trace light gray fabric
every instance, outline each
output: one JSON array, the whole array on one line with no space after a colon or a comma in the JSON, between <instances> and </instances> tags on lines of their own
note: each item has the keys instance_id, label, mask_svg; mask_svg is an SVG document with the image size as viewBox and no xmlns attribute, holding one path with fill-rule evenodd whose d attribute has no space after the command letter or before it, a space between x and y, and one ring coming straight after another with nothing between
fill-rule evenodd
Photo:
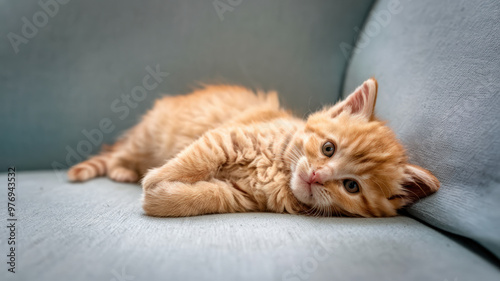
<instances>
[{"instance_id":1,"label":"light gray fabric","mask_svg":"<svg viewBox=\"0 0 500 281\"><path fill-rule=\"evenodd\" d=\"M82 184L73 184L59 181L52 171L17 173L17 271L15 275L6 271L6 264L2 262L0 280L103 280L133 280L117 278L114 274L129 276L136 280L378 280L499 280L500 270L480 256L440 233L410 218L404 217L376 219L341 218L321 218L263 213L213 215L185 218L155 218L144 216L139 201L141 190L139 186L115 183L105 179L98 179ZM0 231L2 256L7 252L5 238L9 234L3 226ZM6 206L6 196L1 195L0 206ZM0 182L6 183L6 174L0 174ZM291 273L297 267L303 276Z\"/></svg>"},{"instance_id":2,"label":"light gray fabric","mask_svg":"<svg viewBox=\"0 0 500 281\"><path fill-rule=\"evenodd\" d=\"M387 13L390 1L379 1L371 13L364 31L373 34L357 42L361 46L350 62L344 89L344 96L365 79L374 76L379 80L379 91L376 112L381 118L386 119L408 149L412 161L432 171L442 183L442 189L435 195L421 201L410 209L411 214L441 228L476 240L500 257L500 54L500 1L464 0L460 1L401 1L402 12L392 15L391 20L381 21L382 15ZM379 30L376 34L377 21Z\"/></svg>"},{"instance_id":3,"label":"light gray fabric","mask_svg":"<svg viewBox=\"0 0 500 281\"><path fill-rule=\"evenodd\" d=\"M58 3L53 0L24 0L20 1L0 1L0 32L2 39L0 46L0 129L3 134L0 140L0 167L16 164L20 170L50 168L54 161L66 165L67 146L76 151L78 142L88 140L81 131L97 129L102 118L109 118L115 127L112 132L105 133L103 142L110 143L125 129L131 127L160 94L185 94L200 83L235 83L254 88L274 89L282 93L283 103L301 114L337 99L347 59L336 48L340 42L354 42L355 34L353 27L362 24L373 0L309 1L294 0L288 1L215 1L153 0L149 1L121 0L60 0L58 11L30 38L23 37L24 17L33 25L33 17L43 24L43 9L38 3ZM130 95L134 88L142 85L148 66L155 69L157 64L161 72L170 73L157 86L147 91L144 99L127 106L120 96ZM19 43L17 55L8 37L10 33L22 36L28 43ZM91 146L92 153L96 153L101 143Z\"/></svg>"}]
</instances>

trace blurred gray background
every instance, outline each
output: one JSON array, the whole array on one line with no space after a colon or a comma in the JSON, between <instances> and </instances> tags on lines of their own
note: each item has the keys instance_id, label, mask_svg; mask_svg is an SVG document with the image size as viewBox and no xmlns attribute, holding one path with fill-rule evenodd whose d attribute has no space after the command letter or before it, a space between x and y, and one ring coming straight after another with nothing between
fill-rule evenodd
<instances>
[{"instance_id":1,"label":"blurred gray background","mask_svg":"<svg viewBox=\"0 0 500 281\"><path fill-rule=\"evenodd\" d=\"M56 162L67 165L66 156L77 150L79 142L88 138L81 131L98 129L102 118L110 119L115 129L109 133L103 133L104 143L111 143L122 132L136 123L139 118L161 94L185 94L201 83L233 83L255 88L280 91L282 103L301 116L339 98L347 58L339 47L342 42L353 45L357 36L356 27L360 29L373 1L362 0L324 1L166 1L72 0L47 1L58 4L42 7L38 1L0 1L1 34L0 55L0 167L15 165L19 170L48 169ZM147 66L154 68L158 65L161 72L169 72L168 76L145 96L144 100L127 106L121 95L130 95L133 88L142 85L143 78L148 75ZM90 154L97 153L100 145L92 145ZM40 11L46 14L45 20Z\"/></svg>"}]
</instances>

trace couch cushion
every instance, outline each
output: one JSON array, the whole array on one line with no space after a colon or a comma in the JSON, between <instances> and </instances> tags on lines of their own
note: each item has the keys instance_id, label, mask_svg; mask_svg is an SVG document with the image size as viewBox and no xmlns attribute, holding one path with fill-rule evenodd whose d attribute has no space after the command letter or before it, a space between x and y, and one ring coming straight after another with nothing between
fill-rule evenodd
<instances>
[{"instance_id":1,"label":"couch cushion","mask_svg":"<svg viewBox=\"0 0 500 281\"><path fill-rule=\"evenodd\" d=\"M443 186L438 193L421 201L410 209L411 214L441 228L476 240L500 257L500 30L500 2L492 0L430 1L402 1L395 14L391 1L378 1L363 29L368 35L364 38L360 38L349 66L344 88L345 95L366 78L373 76L379 80L379 92L376 111L381 118L386 119L409 150L411 161L429 169L439 178Z\"/></svg>"},{"instance_id":2,"label":"couch cushion","mask_svg":"<svg viewBox=\"0 0 500 281\"><path fill-rule=\"evenodd\" d=\"M2 1L0 8L2 43L0 47L0 128L3 134L0 140L0 167L14 164L23 169L51 168L55 161L68 167L66 157L75 151L81 154L96 153L102 143L109 143L125 129L131 127L161 93L184 94L200 83L236 83L251 87L277 90L284 95L283 102L302 114L325 103L334 101L340 94L340 86L347 59L339 52L332 52L340 42L354 42L355 32L351 27L362 23L373 1L299 1L226 1L157 1L111 0L60 1L57 10L43 25L45 10L56 11L54 4L44 9L39 3L58 3L57 1ZM104 140L91 142L90 149L81 142L89 141L82 131L95 132L104 118L110 119L113 130L101 130ZM170 74L147 82L155 87L141 88L144 79L158 64L159 71ZM29 26L33 24L33 16L40 26L30 32ZM13 38L14 45L9 43L8 34Z\"/></svg>"},{"instance_id":3,"label":"couch cushion","mask_svg":"<svg viewBox=\"0 0 500 281\"><path fill-rule=\"evenodd\" d=\"M15 275L7 272L5 262L0 273L0 280L236 280L451 280L499 280L500 270L480 256L435 230L407 217L376 219L338 218L321 218L263 213L212 215L184 218L154 218L143 215L139 199L142 191L139 186L112 182L106 179L98 179L82 184L72 184L59 181L52 171L17 173L17 214L17 266ZM6 196L1 196L0 205L6 206ZM0 174L0 182L6 183L6 174ZM7 253L6 243L1 243L2 253ZM6 228L2 227L2 237L7 237Z\"/></svg>"}]
</instances>

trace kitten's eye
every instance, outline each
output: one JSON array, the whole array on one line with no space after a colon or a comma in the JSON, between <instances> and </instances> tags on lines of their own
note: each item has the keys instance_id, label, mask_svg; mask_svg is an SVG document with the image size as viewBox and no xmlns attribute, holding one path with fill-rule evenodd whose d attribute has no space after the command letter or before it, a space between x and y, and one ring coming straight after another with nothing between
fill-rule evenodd
<instances>
[{"instance_id":1,"label":"kitten's eye","mask_svg":"<svg viewBox=\"0 0 500 281\"><path fill-rule=\"evenodd\" d=\"M346 190L350 193L355 193L359 192L359 187L357 182L353 180L344 180L343 183Z\"/></svg>"},{"instance_id":2,"label":"kitten's eye","mask_svg":"<svg viewBox=\"0 0 500 281\"><path fill-rule=\"evenodd\" d=\"M322 148L322 152L325 156L330 157L334 154L335 150L335 148L334 144L330 142L326 142L323 146Z\"/></svg>"}]
</instances>

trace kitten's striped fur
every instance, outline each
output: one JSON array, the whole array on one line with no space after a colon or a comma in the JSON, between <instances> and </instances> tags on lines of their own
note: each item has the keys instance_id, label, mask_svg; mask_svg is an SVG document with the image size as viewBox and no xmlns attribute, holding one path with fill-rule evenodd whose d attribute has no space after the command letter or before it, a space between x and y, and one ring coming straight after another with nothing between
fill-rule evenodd
<instances>
[{"instance_id":1,"label":"kitten's striped fur","mask_svg":"<svg viewBox=\"0 0 500 281\"><path fill-rule=\"evenodd\" d=\"M136 182L142 179L143 193L143 208L147 214L155 216L189 216L214 213L263 211L327 215L340 215L374 217L397 215L397 210L439 189L439 181L427 170L407 163L405 152L390 129L373 115L377 92L377 82L373 77L357 89L344 101L313 114L305 122L280 108L277 93L255 93L242 87L222 85L205 87L186 96L166 97L157 101L153 109L146 114L141 122L130 130L115 144L98 155L71 168L67 174L71 181L84 181L101 175L122 182ZM328 141L336 148L333 155L327 157L321 149ZM346 180L355 181L359 187L357 193L347 192Z\"/></svg>"}]
</instances>

